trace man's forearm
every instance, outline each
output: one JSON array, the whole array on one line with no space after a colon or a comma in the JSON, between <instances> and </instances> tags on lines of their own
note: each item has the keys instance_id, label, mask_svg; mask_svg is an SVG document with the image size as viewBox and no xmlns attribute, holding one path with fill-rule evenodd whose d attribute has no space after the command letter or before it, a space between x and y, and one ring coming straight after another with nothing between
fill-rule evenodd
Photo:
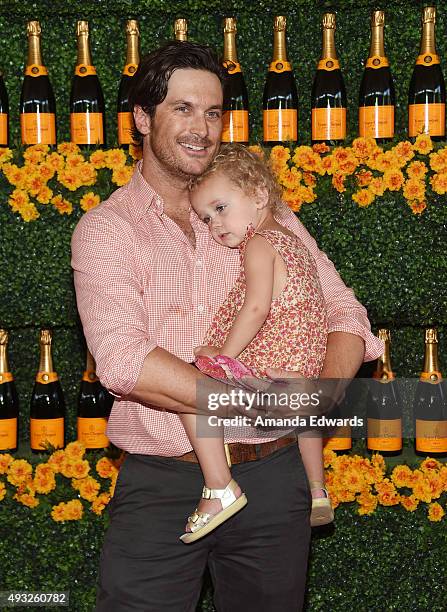
<instances>
[{"instance_id":1,"label":"man's forearm","mask_svg":"<svg viewBox=\"0 0 447 612\"><path fill-rule=\"evenodd\" d=\"M331 332L328 336L326 355L321 373L319 378L339 378L350 379L354 377L363 362L365 350L364 340L360 337L346 332Z\"/></svg>"}]
</instances>

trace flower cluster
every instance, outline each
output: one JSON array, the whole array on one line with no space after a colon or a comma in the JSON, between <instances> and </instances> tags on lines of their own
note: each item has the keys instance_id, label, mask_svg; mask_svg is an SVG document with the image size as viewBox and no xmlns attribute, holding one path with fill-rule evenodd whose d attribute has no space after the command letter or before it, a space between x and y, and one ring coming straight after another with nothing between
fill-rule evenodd
<instances>
[{"instance_id":1,"label":"flower cluster","mask_svg":"<svg viewBox=\"0 0 447 612\"><path fill-rule=\"evenodd\" d=\"M81 443L73 442L68 444L64 450L57 450L53 452L46 462L38 464L35 468L25 459L15 459L9 454L0 455L0 474L5 476L7 482L0 481L0 502L9 494L16 501L25 506L32 508L39 506L42 495L51 495L53 502L58 501L51 509L51 515L54 521L80 520L86 508L100 516L113 495L120 463L103 456L96 462L95 469L96 474L92 476L92 467L85 457L85 449ZM59 501L61 496L68 494L70 498L74 493L76 497L65 501ZM12 492L7 488L8 483L13 488Z\"/></svg>"},{"instance_id":2,"label":"flower cluster","mask_svg":"<svg viewBox=\"0 0 447 612\"><path fill-rule=\"evenodd\" d=\"M13 212L18 213L26 223L36 219L40 216L38 205L52 206L62 215L72 213L74 203L79 205L84 212L97 205L102 198L89 188L97 186L100 182L99 173L105 170L111 171L111 182L117 186L122 186L130 179L136 159L141 156L141 151L131 147L129 157L122 149L97 150L90 154L82 152L75 143L63 143L58 145L56 151L51 151L48 145L30 145L23 153L23 166L13 162L14 153L9 149L0 149L0 171L13 189L9 196L8 202ZM72 194L77 194L74 199Z\"/></svg>"},{"instance_id":3,"label":"flower cluster","mask_svg":"<svg viewBox=\"0 0 447 612\"><path fill-rule=\"evenodd\" d=\"M370 459L356 455L352 456L337 456L332 450L324 450L324 457L326 472L326 484L334 509L341 503L356 502L359 515L371 515L378 506L400 506L409 512L415 511L421 503L428 504L428 520L433 521L440 521L445 514L445 510L437 500L447 492L447 466L429 457L422 461L418 468L412 469L407 465L399 465L393 468L391 473L387 473L385 462L381 455L376 454Z\"/></svg>"},{"instance_id":4,"label":"flower cluster","mask_svg":"<svg viewBox=\"0 0 447 612\"><path fill-rule=\"evenodd\" d=\"M348 192L359 207L367 207L388 191L401 193L414 214L421 214L427 206L427 196L431 192L440 195L447 194L447 147L441 147L436 151L429 135L420 134L413 143L404 140L386 151L373 140L361 137L354 140L351 146L330 148L324 144L317 144L312 147L306 146L297 146L292 152L288 147L279 146L273 147L269 156L269 163L283 189L283 197L293 211L299 211L303 203L313 202L317 197L315 188L325 176L329 178L332 186L339 193ZM252 147L256 152L260 147Z\"/></svg>"}]
</instances>

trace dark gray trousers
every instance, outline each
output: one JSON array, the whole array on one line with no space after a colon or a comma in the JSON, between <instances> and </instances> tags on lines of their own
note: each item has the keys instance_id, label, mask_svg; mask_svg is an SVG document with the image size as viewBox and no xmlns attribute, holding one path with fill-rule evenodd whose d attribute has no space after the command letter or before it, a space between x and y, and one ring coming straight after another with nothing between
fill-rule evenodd
<instances>
[{"instance_id":1,"label":"dark gray trousers","mask_svg":"<svg viewBox=\"0 0 447 612\"><path fill-rule=\"evenodd\" d=\"M213 580L215 604L218 612L299 612L303 606L310 535L309 517L311 500L308 484L297 445L281 449L264 459L232 466L232 474L248 497L248 505L209 535L188 546L180 541L188 515L194 510L201 494L203 479L199 466L169 458L128 454L121 468L114 497L110 505L111 523L106 534L101 556L96 612L193 612L196 608L203 576L207 563Z\"/></svg>"}]
</instances>

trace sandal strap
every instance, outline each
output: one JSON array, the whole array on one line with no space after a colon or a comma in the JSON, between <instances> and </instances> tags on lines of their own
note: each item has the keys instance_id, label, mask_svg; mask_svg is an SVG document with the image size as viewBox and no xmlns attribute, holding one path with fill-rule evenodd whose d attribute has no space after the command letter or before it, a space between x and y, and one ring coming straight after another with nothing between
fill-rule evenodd
<instances>
[{"instance_id":1,"label":"sandal strap","mask_svg":"<svg viewBox=\"0 0 447 612\"><path fill-rule=\"evenodd\" d=\"M309 483L311 492L313 490L322 490L325 494L328 499L329 495L329 494L327 489L322 481L310 481Z\"/></svg>"},{"instance_id":2,"label":"sandal strap","mask_svg":"<svg viewBox=\"0 0 447 612\"><path fill-rule=\"evenodd\" d=\"M188 517L188 526L192 533L204 527L208 523L212 516L211 514L202 512L196 509L191 516Z\"/></svg>"},{"instance_id":3,"label":"sandal strap","mask_svg":"<svg viewBox=\"0 0 447 612\"><path fill-rule=\"evenodd\" d=\"M207 499L219 499L221 502L223 510L233 503L236 499L234 492L238 485L233 478L224 489L212 489L205 486L203 488L202 494L202 498Z\"/></svg>"}]
</instances>

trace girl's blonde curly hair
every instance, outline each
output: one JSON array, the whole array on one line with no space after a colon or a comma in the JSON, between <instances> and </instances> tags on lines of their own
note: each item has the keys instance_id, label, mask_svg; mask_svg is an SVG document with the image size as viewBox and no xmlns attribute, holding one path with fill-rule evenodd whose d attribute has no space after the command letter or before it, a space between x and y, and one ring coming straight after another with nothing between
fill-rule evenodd
<instances>
[{"instance_id":1,"label":"girl's blonde curly hair","mask_svg":"<svg viewBox=\"0 0 447 612\"><path fill-rule=\"evenodd\" d=\"M269 166L259 155L251 151L244 145L234 143L222 145L218 153L209 166L202 175L190 179L189 187L191 191L215 173L221 172L240 188L246 195L256 196L258 189L265 189L268 195L268 206L274 213L281 200L282 190Z\"/></svg>"}]
</instances>

